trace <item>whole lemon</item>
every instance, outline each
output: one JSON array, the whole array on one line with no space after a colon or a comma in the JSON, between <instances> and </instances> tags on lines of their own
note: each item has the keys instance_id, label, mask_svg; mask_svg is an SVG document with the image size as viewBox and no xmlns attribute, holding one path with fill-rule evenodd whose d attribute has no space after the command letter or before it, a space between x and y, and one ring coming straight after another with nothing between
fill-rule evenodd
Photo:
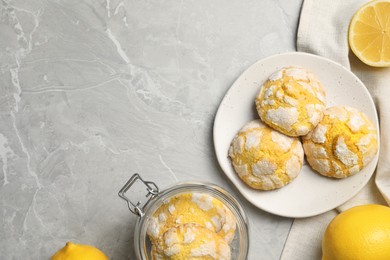
<instances>
[{"instance_id":1,"label":"whole lemon","mask_svg":"<svg viewBox=\"0 0 390 260\"><path fill-rule=\"evenodd\" d=\"M51 258L51 260L109 260L109 258L101 251L95 247L88 245L76 244L71 242L67 242L65 246L55 253Z\"/></svg>"},{"instance_id":2,"label":"whole lemon","mask_svg":"<svg viewBox=\"0 0 390 260\"><path fill-rule=\"evenodd\" d=\"M322 242L322 260L390 260L390 208L382 205L369 204L351 208L343 212L334 218L329 224L325 232Z\"/></svg>"}]
</instances>

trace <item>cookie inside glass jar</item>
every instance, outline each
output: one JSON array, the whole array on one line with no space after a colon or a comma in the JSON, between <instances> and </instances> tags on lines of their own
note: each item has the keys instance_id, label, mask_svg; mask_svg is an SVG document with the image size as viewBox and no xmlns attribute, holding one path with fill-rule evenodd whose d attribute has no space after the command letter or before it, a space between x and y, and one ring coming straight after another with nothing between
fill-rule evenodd
<instances>
[{"instance_id":1,"label":"cookie inside glass jar","mask_svg":"<svg viewBox=\"0 0 390 260\"><path fill-rule=\"evenodd\" d=\"M151 254L154 259L180 259L184 255L187 257L207 257L204 259L230 259L230 244L235 236L236 226L235 218L232 212L219 200L207 194L195 192L189 192L176 195L166 200L159 206L150 219L147 229L147 234L152 245L152 250Z\"/></svg>"},{"instance_id":2,"label":"cookie inside glass jar","mask_svg":"<svg viewBox=\"0 0 390 260\"><path fill-rule=\"evenodd\" d=\"M231 252L229 244L220 236L216 233L205 227L192 223L183 224L177 225L167 230L153 245L151 254L153 259L208 259L231 260Z\"/></svg>"}]
</instances>

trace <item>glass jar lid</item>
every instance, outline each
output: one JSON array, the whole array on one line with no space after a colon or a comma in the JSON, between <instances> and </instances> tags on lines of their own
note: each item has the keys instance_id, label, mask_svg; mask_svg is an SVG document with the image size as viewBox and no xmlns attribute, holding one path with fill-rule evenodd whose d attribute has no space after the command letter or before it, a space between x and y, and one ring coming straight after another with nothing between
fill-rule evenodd
<instances>
[{"instance_id":1,"label":"glass jar lid","mask_svg":"<svg viewBox=\"0 0 390 260\"><path fill-rule=\"evenodd\" d=\"M248 224L245 212L236 199L222 188L214 184L203 182L187 182L177 183L172 186L161 191L154 182L144 181L138 174L134 174L117 194L126 201L131 212L139 217L135 228L134 243L137 258L141 260L158 259L184 259L194 257L223 260L236 259L246 259L249 247ZM137 197L132 193L132 188L136 183L144 185L146 195L144 201L133 201L129 198Z\"/></svg>"}]
</instances>

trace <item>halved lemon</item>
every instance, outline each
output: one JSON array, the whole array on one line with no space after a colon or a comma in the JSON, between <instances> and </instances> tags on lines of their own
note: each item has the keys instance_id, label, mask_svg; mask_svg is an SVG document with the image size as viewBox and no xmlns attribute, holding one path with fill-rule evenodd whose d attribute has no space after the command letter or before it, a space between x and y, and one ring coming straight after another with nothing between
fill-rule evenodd
<instances>
[{"instance_id":1,"label":"halved lemon","mask_svg":"<svg viewBox=\"0 0 390 260\"><path fill-rule=\"evenodd\" d=\"M349 44L353 52L361 61L368 65L376 67L390 67L390 0L374 0L362 6L354 15L350 23L349 30Z\"/></svg>"}]
</instances>

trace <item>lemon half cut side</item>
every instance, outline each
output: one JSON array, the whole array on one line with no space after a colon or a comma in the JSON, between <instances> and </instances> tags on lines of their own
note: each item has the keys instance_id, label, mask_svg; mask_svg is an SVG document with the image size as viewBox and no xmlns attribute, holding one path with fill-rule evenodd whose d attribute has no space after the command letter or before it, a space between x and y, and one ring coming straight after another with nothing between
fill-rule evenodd
<instances>
[{"instance_id":1,"label":"lemon half cut side","mask_svg":"<svg viewBox=\"0 0 390 260\"><path fill-rule=\"evenodd\" d=\"M350 47L354 54L363 62L368 65L376 67L390 67L390 0L375 0L369 2L361 7L354 15L350 23L348 37Z\"/></svg>"}]
</instances>

